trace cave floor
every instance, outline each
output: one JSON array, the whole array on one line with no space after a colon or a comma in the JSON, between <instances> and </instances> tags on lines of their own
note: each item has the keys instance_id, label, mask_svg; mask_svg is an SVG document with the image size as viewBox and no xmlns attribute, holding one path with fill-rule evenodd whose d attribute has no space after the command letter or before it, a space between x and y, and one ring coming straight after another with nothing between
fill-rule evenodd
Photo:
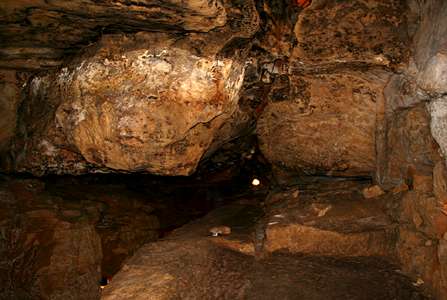
<instances>
[{"instance_id":1,"label":"cave floor","mask_svg":"<svg viewBox=\"0 0 447 300\"><path fill-rule=\"evenodd\" d=\"M379 232L389 230L388 225L378 214L376 208L361 201L345 186L341 186L345 193L336 193L337 199L331 202L331 209L308 210L319 201L328 205L327 192L322 189L320 195L311 192L313 203L293 205L296 192L292 190L281 195L291 199L287 207L278 206L267 210L256 197L244 198L213 211L204 217L175 230L160 241L143 245L102 292L102 299L316 299L428 299L417 284L403 274L390 258L383 254L383 236ZM224 224L232 228L231 235L214 237L209 235L209 228ZM278 216L282 219L279 228L290 238L286 242L277 231L270 232L268 226L278 226L271 219ZM300 238L312 245L302 249L290 247L290 240L300 244ZM354 202L365 209L354 209L348 217L345 209L347 204ZM260 226L264 228L264 236L258 237ZM326 243L338 250L334 252L328 250ZM306 193L303 194L301 203L305 203ZM283 245L281 249L274 248L278 243ZM347 230L349 224L355 228L351 231ZM357 243L368 244L356 247ZM317 214L318 221L311 215ZM329 212L322 215L321 210ZM311 227L311 231L302 230ZM268 239L275 239L274 244Z\"/></svg>"}]
</instances>

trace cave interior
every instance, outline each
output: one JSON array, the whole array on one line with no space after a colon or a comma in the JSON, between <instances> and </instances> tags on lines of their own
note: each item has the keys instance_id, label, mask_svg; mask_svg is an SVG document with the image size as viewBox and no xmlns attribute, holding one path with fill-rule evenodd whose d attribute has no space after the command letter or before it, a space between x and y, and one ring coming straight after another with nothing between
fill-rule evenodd
<instances>
[{"instance_id":1,"label":"cave interior","mask_svg":"<svg viewBox=\"0 0 447 300\"><path fill-rule=\"evenodd\" d=\"M447 0L1 0L0 13L0 300L27 299L119 300L134 299L295 299L299 300L336 299L447 299Z\"/></svg>"}]
</instances>

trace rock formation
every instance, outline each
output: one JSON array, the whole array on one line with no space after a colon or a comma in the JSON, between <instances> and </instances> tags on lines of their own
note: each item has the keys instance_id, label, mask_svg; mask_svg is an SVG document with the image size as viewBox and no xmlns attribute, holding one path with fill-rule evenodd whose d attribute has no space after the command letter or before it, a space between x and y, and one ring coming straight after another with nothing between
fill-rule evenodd
<instances>
[{"instance_id":1,"label":"rock formation","mask_svg":"<svg viewBox=\"0 0 447 300\"><path fill-rule=\"evenodd\" d=\"M136 299L149 291L155 299L176 298L272 299L272 290L287 299L299 285L302 299L324 299L346 295L359 298L366 288L374 299L425 299L424 293L436 299L447 300L447 2L442 0L316 0L310 1L252 0L36 1L2 1L0 11L0 170L9 175L1 180L0 193L0 297L99 299L99 277L117 275L102 295L106 299ZM309 285L291 280L289 274L296 272L297 262L312 271L314 265L324 272L349 278L329 290L317 285L330 282L330 277L311 277ZM190 220L181 216L203 216L203 211L222 205L224 189L236 202L170 233L163 231L164 240L156 242L159 227L172 229ZM375 272L359 279L359 289L345 287L354 282L356 264ZM385 274L393 280L376 289L366 287L364 278L373 280ZM209 226L229 226L229 236L209 238ZM106 182L105 186L80 183L83 179L59 175L87 175ZM98 173L120 174L127 186L117 186ZM147 185L148 174L160 176L154 185ZM255 176L261 183L258 187L247 186ZM270 280L270 273L285 281ZM155 203L148 190L160 198ZM175 176L189 176L184 183ZM188 206L189 213L178 212ZM195 212L195 203L203 207ZM229 224L236 219L245 222Z\"/></svg>"},{"instance_id":2,"label":"rock formation","mask_svg":"<svg viewBox=\"0 0 447 300\"><path fill-rule=\"evenodd\" d=\"M156 216L152 214L153 208L134 195L127 193L125 189L96 186L88 186L81 190L78 185L73 188L61 187L52 188L46 187L44 182L32 179L24 180L8 180L2 179L0 189L1 215L0 256L0 299L33 299L37 298L48 299L98 299L100 294L99 283L101 276L111 276L115 274L125 259L144 243L158 238L158 221Z\"/></svg>"},{"instance_id":3,"label":"rock formation","mask_svg":"<svg viewBox=\"0 0 447 300\"><path fill-rule=\"evenodd\" d=\"M215 33L190 33L181 35L177 33L144 33L106 36L66 66L57 71L33 77L27 87L29 100L24 105L20 122L20 138L16 141L15 156L15 171L27 171L39 175L48 173L67 174L77 174L92 171L148 172L163 175L187 175L194 172L202 156L208 151L220 129L237 110L239 91L243 81L246 50L242 40L253 35L257 28L257 16L249 1L238 11L230 5L228 13L233 19Z\"/></svg>"}]
</instances>

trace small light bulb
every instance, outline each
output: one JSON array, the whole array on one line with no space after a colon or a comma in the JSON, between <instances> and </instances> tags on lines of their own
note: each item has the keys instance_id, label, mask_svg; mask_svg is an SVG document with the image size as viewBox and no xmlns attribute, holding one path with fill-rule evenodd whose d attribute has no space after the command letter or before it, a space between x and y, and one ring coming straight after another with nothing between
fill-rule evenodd
<instances>
[{"instance_id":1,"label":"small light bulb","mask_svg":"<svg viewBox=\"0 0 447 300\"><path fill-rule=\"evenodd\" d=\"M257 186L260 185L260 180L256 178L252 180L252 184L253 186Z\"/></svg>"}]
</instances>

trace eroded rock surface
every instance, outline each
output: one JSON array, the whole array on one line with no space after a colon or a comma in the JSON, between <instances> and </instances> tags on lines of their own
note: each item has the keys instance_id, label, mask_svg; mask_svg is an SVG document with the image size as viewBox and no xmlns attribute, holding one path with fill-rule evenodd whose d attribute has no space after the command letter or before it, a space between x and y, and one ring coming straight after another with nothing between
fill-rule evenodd
<instances>
[{"instance_id":1,"label":"eroded rock surface","mask_svg":"<svg viewBox=\"0 0 447 300\"><path fill-rule=\"evenodd\" d=\"M188 30L206 32L225 25L228 20L225 7L227 3L217 0L210 1L200 0L182 2L173 0L150 1L50 1L3 1L0 5L0 40L2 40L0 47L0 65L4 67L22 69L35 69L55 67L62 63L64 54L70 54L76 49L93 41L99 37L103 31L117 31L121 30L132 31Z\"/></svg>"},{"instance_id":2,"label":"eroded rock surface","mask_svg":"<svg viewBox=\"0 0 447 300\"><path fill-rule=\"evenodd\" d=\"M291 174L325 174L331 176L371 176L376 171L376 132L382 121L379 117L385 101L383 94L388 81L394 70L403 68L410 57L407 47L410 43L407 19L409 8L400 1L314 1L304 9L283 8L283 15L277 13L280 8L265 0L264 9L267 16L265 37L258 44L267 54L258 54L258 61L265 64L260 76L261 86L257 89L267 95L257 109L261 112L257 128L263 154L273 165L279 178Z\"/></svg>"},{"instance_id":3,"label":"eroded rock surface","mask_svg":"<svg viewBox=\"0 0 447 300\"><path fill-rule=\"evenodd\" d=\"M395 64L405 61L408 51L405 47L408 38L406 34L406 17L404 13L407 9L403 2L398 0L386 1L363 1L359 0L349 1L331 1L317 0L312 1L312 5L304 10L300 15L295 27L295 32L298 43L294 55L301 60L317 63L335 63L352 62L385 65Z\"/></svg>"},{"instance_id":4,"label":"eroded rock surface","mask_svg":"<svg viewBox=\"0 0 447 300\"><path fill-rule=\"evenodd\" d=\"M99 281L102 276L112 276L117 272L124 260L144 243L158 238L158 220L152 213L153 209L139 198L119 188L103 188L96 186L80 187L53 186L47 187L42 181L36 180L2 180L0 190L0 259L0 299L98 299L100 294Z\"/></svg>"},{"instance_id":5,"label":"eroded rock surface","mask_svg":"<svg viewBox=\"0 0 447 300\"><path fill-rule=\"evenodd\" d=\"M357 299L405 299L409 298L420 299L426 298L403 276L393 271L392 266L378 258L358 258L324 257L275 252L263 259L255 258L253 241L250 236L254 237L254 232L258 218L252 218L240 213L253 205L253 199L239 199L240 203L220 208L202 219L187 225L175 231L164 240L143 246L125 265L109 285L103 290L102 299L196 299L200 298L209 299L336 299L340 298ZM233 228L230 236L218 237L210 237L207 229L215 225L227 224Z\"/></svg>"},{"instance_id":6,"label":"eroded rock surface","mask_svg":"<svg viewBox=\"0 0 447 300\"><path fill-rule=\"evenodd\" d=\"M117 37L106 40L94 54L71 68L65 68L55 75L34 78L30 85L29 114L23 116L22 122L29 123L29 118L34 119L33 128L28 127L24 133L23 150L19 148L17 170L29 170L36 174L51 173L81 173L91 169L106 169L118 171L142 171L166 175L187 175L194 171L203 154L207 151L219 129L237 109L238 93L243 77L243 62L234 57L217 57L217 53L204 55L190 49L189 43L205 41L190 39L176 40L175 36L150 34L134 38ZM42 100L51 101L54 111L44 111L40 106ZM150 48L140 48L150 44Z\"/></svg>"},{"instance_id":7,"label":"eroded rock surface","mask_svg":"<svg viewBox=\"0 0 447 300\"><path fill-rule=\"evenodd\" d=\"M371 175L375 170L375 140L377 103L383 102L383 89L387 78L387 74L369 75L358 72L343 72L345 73L322 74L310 76L293 76L284 78L285 83L282 89L277 89L273 86L270 96L270 100L258 122L257 132L260 139L260 147L265 156L273 163L287 170L304 174L353 175Z\"/></svg>"},{"instance_id":8,"label":"eroded rock surface","mask_svg":"<svg viewBox=\"0 0 447 300\"><path fill-rule=\"evenodd\" d=\"M17 111L21 98L20 96L21 92L20 81L18 77L17 72L9 70L0 70L0 110L2 117L0 120L0 156L2 157L0 160L0 169L2 164L6 164L6 153L9 149L11 141L15 134L17 119Z\"/></svg>"},{"instance_id":9,"label":"eroded rock surface","mask_svg":"<svg viewBox=\"0 0 447 300\"><path fill-rule=\"evenodd\" d=\"M446 180L445 165L437 144L430 134L430 117L425 105L423 103L404 110L397 110L388 117L386 150L381 149L386 153L385 165L380 168L382 173L381 178L383 187L389 190L389 194L395 194L390 202L391 208L390 215L399 225L398 237L396 247L398 257L402 265L403 270L414 277L422 279L425 283L424 287L435 295L436 299L445 299L447 294L445 276L445 264L439 259L443 254L443 237L447 229L447 217L443 210L446 206L445 184ZM401 189L402 184L405 188Z\"/></svg>"},{"instance_id":10,"label":"eroded rock surface","mask_svg":"<svg viewBox=\"0 0 447 300\"><path fill-rule=\"evenodd\" d=\"M283 251L316 255L341 256L372 256L393 257L396 225L387 215L386 205L383 199L365 199L362 193L362 189L367 186L367 182L334 181L303 185L303 189L293 188L289 190L270 194L266 202L268 209L266 220L265 243L264 247L266 252Z\"/></svg>"}]
</instances>

